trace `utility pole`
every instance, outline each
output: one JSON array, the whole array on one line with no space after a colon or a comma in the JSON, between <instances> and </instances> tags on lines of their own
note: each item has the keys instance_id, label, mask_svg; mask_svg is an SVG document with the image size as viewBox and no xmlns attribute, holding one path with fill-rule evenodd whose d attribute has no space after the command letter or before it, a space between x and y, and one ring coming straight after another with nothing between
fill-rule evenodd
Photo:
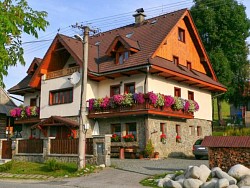
<instances>
[{"instance_id":1,"label":"utility pole","mask_svg":"<svg viewBox=\"0 0 250 188\"><path fill-rule=\"evenodd\" d=\"M88 45L89 31L89 27L87 26L80 26L76 24L76 25L71 27L76 27L83 30L83 34L84 38L83 39L78 35L74 36L77 38L82 42L83 48L83 63L81 69L81 92L80 101L79 120L79 139L78 158L78 170L80 170L84 168L86 164L85 158L86 154L86 149L85 151L86 145L86 127L85 127L87 123L86 108L87 104L86 106L87 83L87 79L88 59Z\"/></svg>"}]
</instances>

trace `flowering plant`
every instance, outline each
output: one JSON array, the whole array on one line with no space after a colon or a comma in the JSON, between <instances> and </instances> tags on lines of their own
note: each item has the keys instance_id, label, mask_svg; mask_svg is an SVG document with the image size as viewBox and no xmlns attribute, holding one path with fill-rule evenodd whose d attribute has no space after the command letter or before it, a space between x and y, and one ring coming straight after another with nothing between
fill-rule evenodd
<instances>
[{"instance_id":1,"label":"flowering plant","mask_svg":"<svg viewBox=\"0 0 250 188\"><path fill-rule=\"evenodd\" d=\"M89 110L93 110L95 101L95 99L91 98L93 99L90 99L88 100L89 104Z\"/></svg>"},{"instance_id":2,"label":"flowering plant","mask_svg":"<svg viewBox=\"0 0 250 188\"><path fill-rule=\"evenodd\" d=\"M176 137L176 142L181 143L181 138L178 134Z\"/></svg>"},{"instance_id":3,"label":"flowering plant","mask_svg":"<svg viewBox=\"0 0 250 188\"><path fill-rule=\"evenodd\" d=\"M127 142L133 142L134 140L134 135L132 134L128 134L124 136L123 137L124 141Z\"/></svg>"},{"instance_id":4,"label":"flowering plant","mask_svg":"<svg viewBox=\"0 0 250 188\"><path fill-rule=\"evenodd\" d=\"M148 96L150 100L150 103L154 105L155 107L158 99L158 96L154 93L151 91L152 92L148 92Z\"/></svg>"},{"instance_id":5,"label":"flowering plant","mask_svg":"<svg viewBox=\"0 0 250 188\"><path fill-rule=\"evenodd\" d=\"M99 109L101 106L101 104L103 100L102 98L99 98L95 100L93 106L97 109Z\"/></svg>"},{"instance_id":6,"label":"flowering plant","mask_svg":"<svg viewBox=\"0 0 250 188\"><path fill-rule=\"evenodd\" d=\"M184 102L182 98L178 97L174 97L174 104L172 105L174 109L179 110L183 109L184 105Z\"/></svg>"},{"instance_id":7,"label":"flowering plant","mask_svg":"<svg viewBox=\"0 0 250 188\"><path fill-rule=\"evenodd\" d=\"M108 108L109 106L110 99L106 96L107 97L103 98L103 100L101 102L100 107L104 108Z\"/></svg>"},{"instance_id":8,"label":"flowering plant","mask_svg":"<svg viewBox=\"0 0 250 188\"><path fill-rule=\"evenodd\" d=\"M167 139L166 134L161 134L160 136L161 142L165 144L166 142L166 137Z\"/></svg>"},{"instance_id":9,"label":"flowering plant","mask_svg":"<svg viewBox=\"0 0 250 188\"><path fill-rule=\"evenodd\" d=\"M114 103L118 105L121 105L124 99L123 95L119 94L115 95L114 94L113 99Z\"/></svg>"},{"instance_id":10,"label":"flowering plant","mask_svg":"<svg viewBox=\"0 0 250 188\"><path fill-rule=\"evenodd\" d=\"M133 102L133 97L131 96L134 96L130 93L125 94L123 95L123 99L122 104L128 106L132 106Z\"/></svg>"},{"instance_id":11,"label":"flowering plant","mask_svg":"<svg viewBox=\"0 0 250 188\"><path fill-rule=\"evenodd\" d=\"M117 134L113 134L111 138L111 142L120 142L120 138Z\"/></svg>"},{"instance_id":12,"label":"flowering plant","mask_svg":"<svg viewBox=\"0 0 250 188\"><path fill-rule=\"evenodd\" d=\"M134 93L133 97L136 103L141 104L143 104L145 102L144 95L143 93Z\"/></svg>"},{"instance_id":13,"label":"flowering plant","mask_svg":"<svg viewBox=\"0 0 250 188\"><path fill-rule=\"evenodd\" d=\"M13 117L23 118L28 117L34 117L39 115L39 108L35 106L25 106L27 107L20 106L22 107L15 108L11 110L10 111L10 115Z\"/></svg>"},{"instance_id":14,"label":"flowering plant","mask_svg":"<svg viewBox=\"0 0 250 188\"><path fill-rule=\"evenodd\" d=\"M185 111L190 112L195 112L199 110L199 106L197 102L192 100L186 100L185 102L184 109Z\"/></svg>"},{"instance_id":15,"label":"flowering plant","mask_svg":"<svg viewBox=\"0 0 250 188\"><path fill-rule=\"evenodd\" d=\"M167 95L165 96L164 97L164 106L167 107L171 107L174 103L175 101L173 97L168 95Z\"/></svg>"},{"instance_id":16,"label":"flowering plant","mask_svg":"<svg viewBox=\"0 0 250 188\"><path fill-rule=\"evenodd\" d=\"M157 95L157 103L156 101L157 106L164 106L164 101L165 103L164 99L164 95L163 95L159 93Z\"/></svg>"}]
</instances>

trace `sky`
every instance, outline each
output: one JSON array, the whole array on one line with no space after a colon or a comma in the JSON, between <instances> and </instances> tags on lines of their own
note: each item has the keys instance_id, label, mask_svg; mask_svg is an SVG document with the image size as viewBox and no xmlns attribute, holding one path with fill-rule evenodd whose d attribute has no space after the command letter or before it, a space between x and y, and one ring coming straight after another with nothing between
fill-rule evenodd
<instances>
[{"instance_id":1,"label":"sky","mask_svg":"<svg viewBox=\"0 0 250 188\"><path fill-rule=\"evenodd\" d=\"M100 0L76 0L72 1L64 0L45 0L41 1L33 0L27 0L30 7L31 7L35 10L41 11L45 11L49 14L46 20L50 23L45 32L41 31L38 39L28 35L23 35L22 37L24 52L24 58L26 62L25 66L18 64L17 66L9 68L7 77L4 77L4 82L7 90L15 85L19 82L27 75L26 72L30 64L35 57L43 58L45 54L57 33L59 33L71 36L83 33L80 30L72 28L71 26L77 23L84 25L88 25L90 28L98 30L100 32L126 25L134 22L134 17L132 16L137 8L144 8L145 14L147 15L146 19L165 13L170 12L184 8L189 8L193 5L192 0L142 0L138 1L134 0L108 0L104 1ZM248 18L250 18L250 0L237 0L246 7ZM20 103L14 100L18 105Z\"/></svg>"}]
</instances>

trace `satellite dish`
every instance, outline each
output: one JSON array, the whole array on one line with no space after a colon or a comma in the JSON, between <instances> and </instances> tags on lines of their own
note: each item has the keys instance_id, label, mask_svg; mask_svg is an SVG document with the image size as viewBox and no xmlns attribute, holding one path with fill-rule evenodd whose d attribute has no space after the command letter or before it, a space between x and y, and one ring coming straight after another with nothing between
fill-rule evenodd
<instances>
[{"instance_id":1,"label":"satellite dish","mask_svg":"<svg viewBox=\"0 0 250 188\"><path fill-rule=\"evenodd\" d=\"M76 85L80 80L80 73L79 72L75 72L71 75L70 80L71 84Z\"/></svg>"}]
</instances>

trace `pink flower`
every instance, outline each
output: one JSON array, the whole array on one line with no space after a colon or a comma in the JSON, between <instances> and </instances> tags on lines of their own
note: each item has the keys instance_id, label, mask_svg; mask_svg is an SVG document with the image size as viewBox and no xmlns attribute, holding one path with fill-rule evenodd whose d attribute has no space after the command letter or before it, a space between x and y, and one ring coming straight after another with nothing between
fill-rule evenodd
<instances>
[{"instance_id":1,"label":"pink flower","mask_svg":"<svg viewBox=\"0 0 250 188\"><path fill-rule=\"evenodd\" d=\"M17 113L16 115L16 109L12 109L11 111L10 109L10 114L12 117L16 117Z\"/></svg>"},{"instance_id":2,"label":"pink flower","mask_svg":"<svg viewBox=\"0 0 250 188\"><path fill-rule=\"evenodd\" d=\"M124 96L119 94L115 95L114 94L113 99L114 103L118 105L121 105L124 99Z\"/></svg>"},{"instance_id":3,"label":"pink flower","mask_svg":"<svg viewBox=\"0 0 250 188\"><path fill-rule=\"evenodd\" d=\"M25 108L26 114L28 117L31 116L31 107L30 106L26 106Z\"/></svg>"},{"instance_id":4,"label":"pink flower","mask_svg":"<svg viewBox=\"0 0 250 188\"><path fill-rule=\"evenodd\" d=\"M94 106L95 99L91 98L93 99L90 99L88 100L89 104L89 109L90 111L93 110L93 106Z\"/></svg>"},{"instance_id":5,"label":"pink flower","mask_svg":"<svg viewBox=\"0 0 250 188\"><path fill-rule=\"evenodd\" d=\"M143 104L145 102L144 95L143 93L134 93L133 97L135 101L139 104Z\"/></svg>"},{"instance_id":6,"label":"pink flower","mask_svg":"<svg viewBox=\"0 0 250 188\"><path fill-rule=\"evenodd\" d=\"M154 93L152 91L148 93L148 94L151 104L154 104L155 105L158 99L158 96Z\"/></svg>"},{"instance_id":7,"label":"pink flower","mask_svg":"<svg viewBox=\"0 0 250 188\"><path fill-rule=\"evenodd\" d=\"M100 107L105 108L106 108L110 105L109 104L110 99L106 96L107 97L103 98L102 103L101 101Z\"/></svg>"},{"instance_id":8,"label":"pink flower","mask_svg":"<svg viewBox=\"0 0 250 188\"><path fill-rule=\"evenodd\" d=\"M164 96L164 103L165 107L169 107L173 105L175 101L173 97L168 95L166 96Z\"/></svg>"}]
</instances>

